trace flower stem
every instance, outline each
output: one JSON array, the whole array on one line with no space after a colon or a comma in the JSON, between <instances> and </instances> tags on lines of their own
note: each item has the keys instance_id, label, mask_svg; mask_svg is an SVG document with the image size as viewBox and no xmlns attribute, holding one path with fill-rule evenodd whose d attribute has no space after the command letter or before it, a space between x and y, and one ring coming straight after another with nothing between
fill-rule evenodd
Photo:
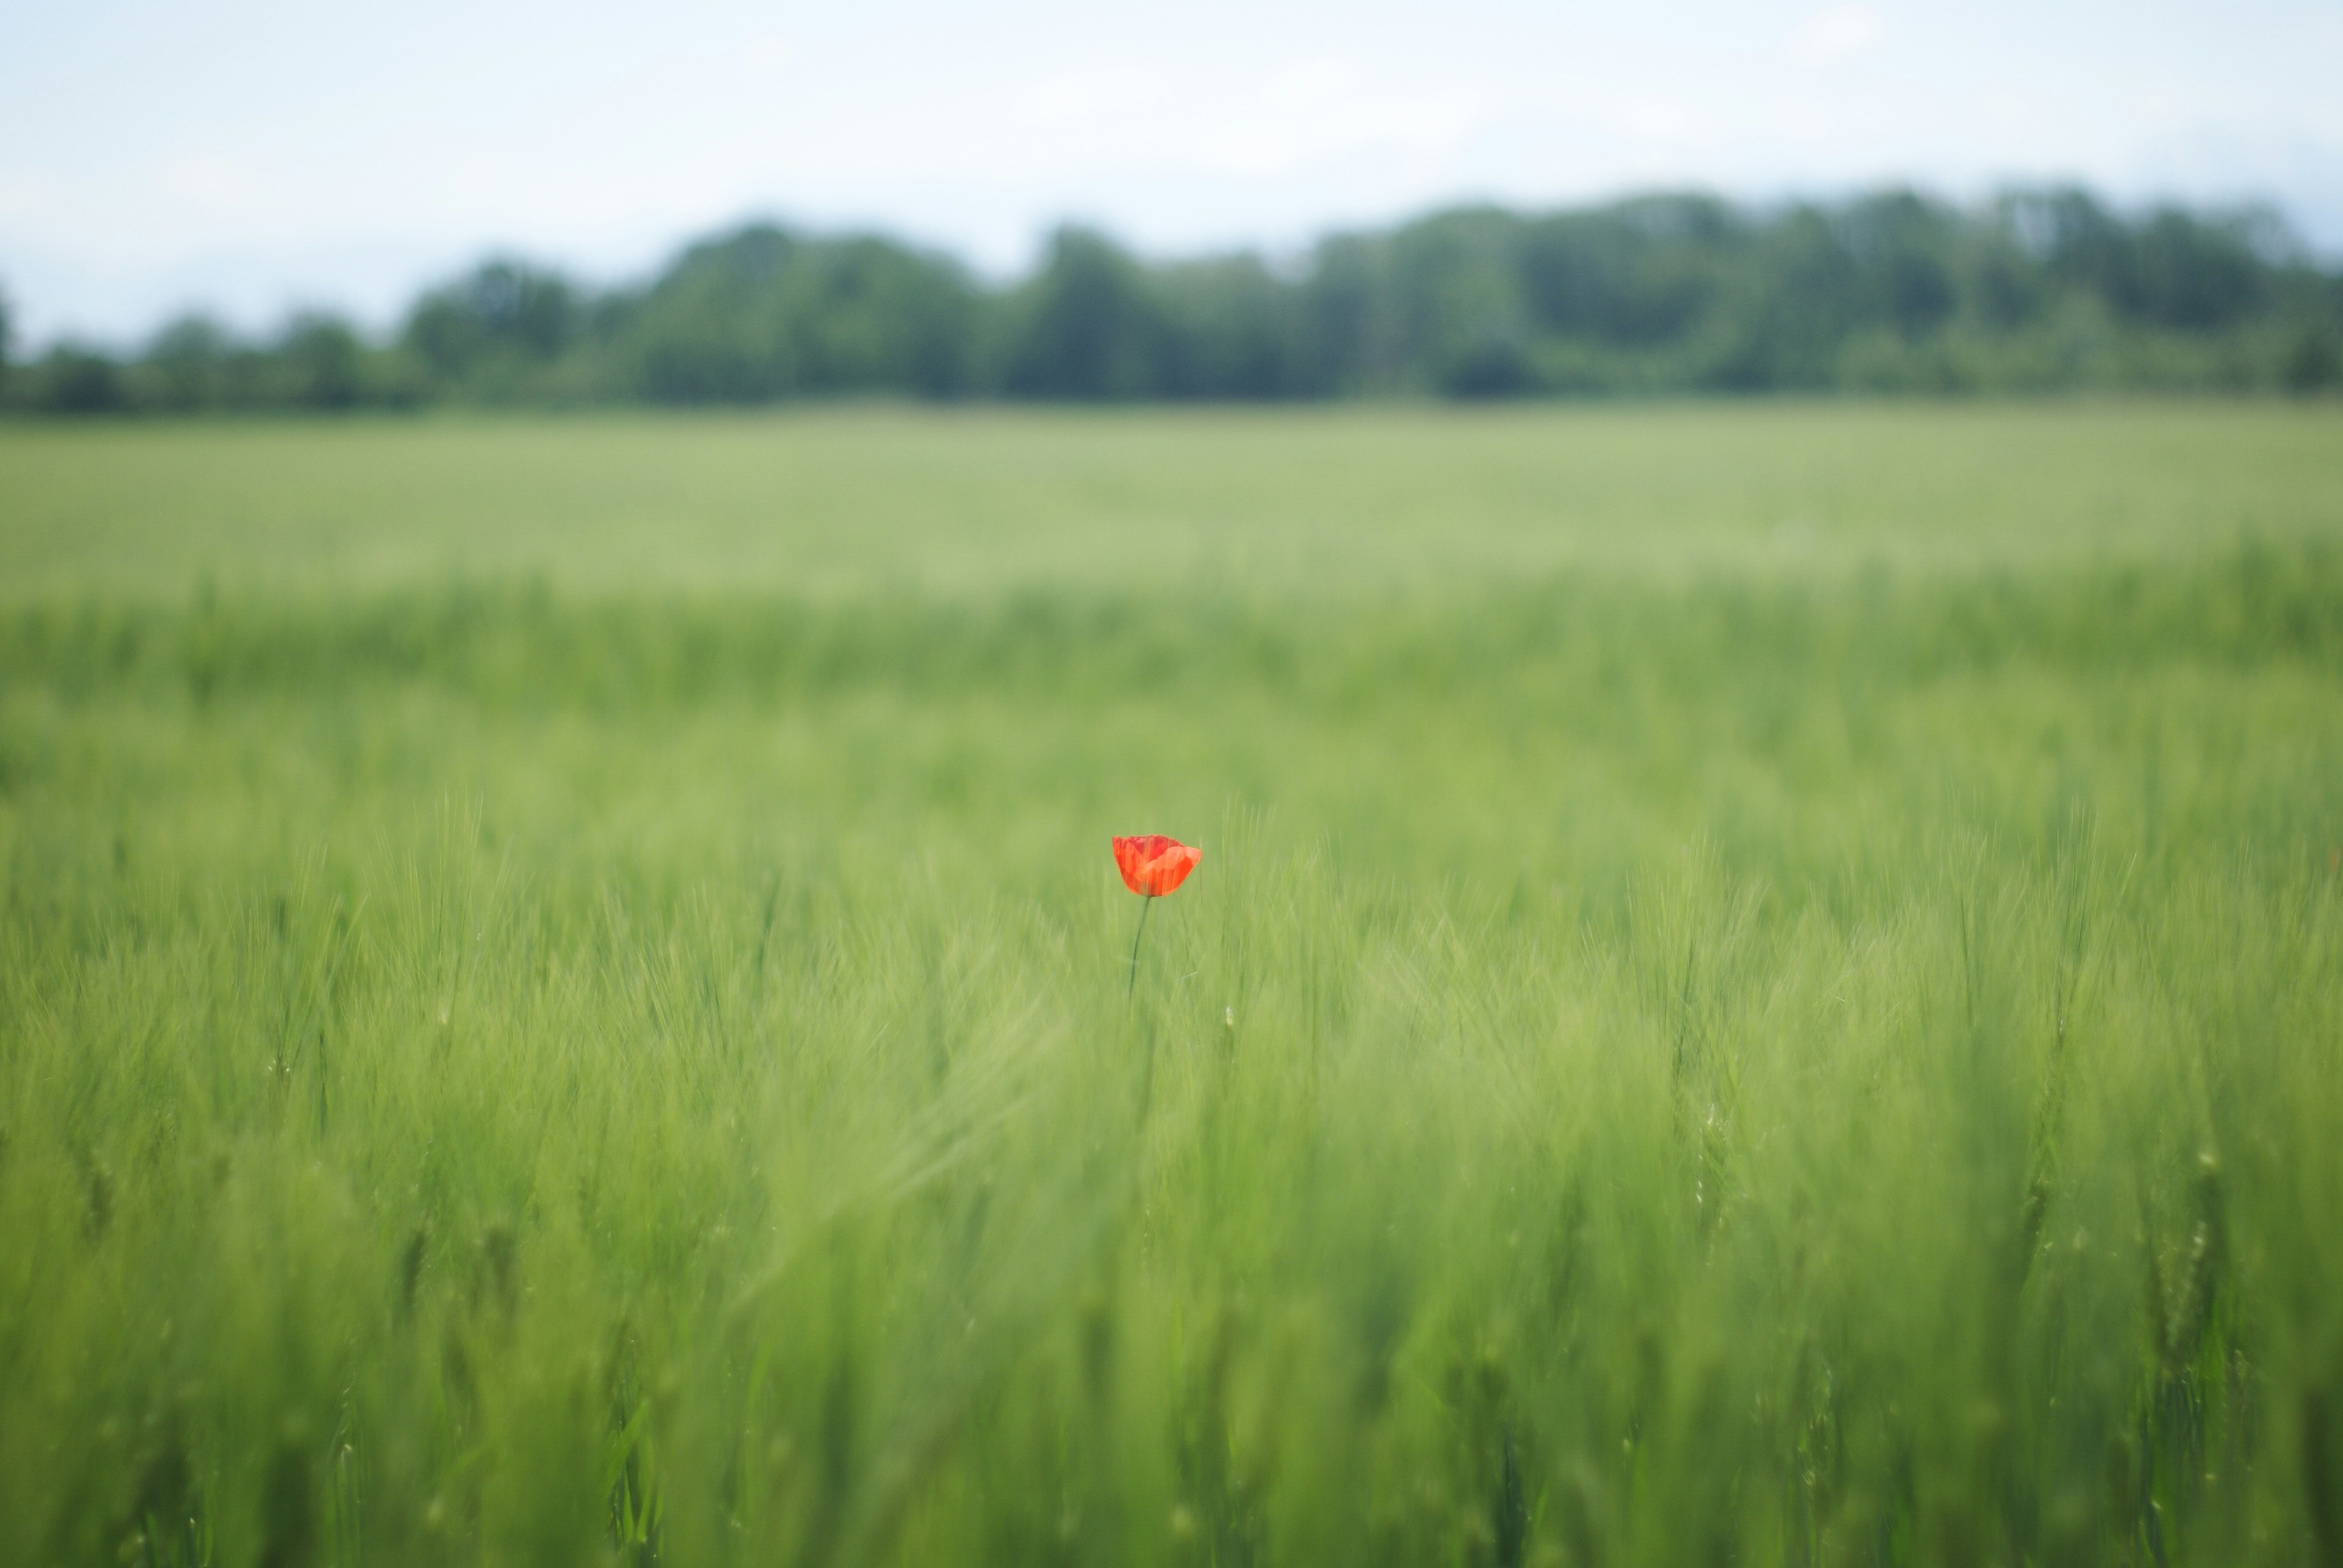
<instances>
[{"instance_id":1,"label":"flower stem","mask_svg":"<svg viewBox=\"0 0 2343 1568\"><path fill-rule=\"evenodd\" d=\"M1148 914L1154 900L1152 895L1143 899L1141 918L1135 934L1126 992L1127 1004L1131 1001L1135 992L1136 968Z\"/></svg>"}]
</instances>

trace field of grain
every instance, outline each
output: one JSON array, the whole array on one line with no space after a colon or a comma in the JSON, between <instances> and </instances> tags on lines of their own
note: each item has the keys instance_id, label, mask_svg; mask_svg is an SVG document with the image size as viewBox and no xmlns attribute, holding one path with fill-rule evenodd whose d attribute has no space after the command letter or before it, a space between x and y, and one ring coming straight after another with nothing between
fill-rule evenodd
<instances>
[{"instance_id":1,"label":"field of grain","mask_svg":"<svg viewBox=\"0 0 2343 1568\"><path fill-rule=\"evenodd\" d=\"M2323 407L2071 405L1189 414L830 413L769 417L0 427L0 1535L25 1563L1309 1564L2343 1563L2343 415ZM1108 836L1151 830L1202 846L1202 869L1151 914L1140 962Z\"/></svg>"}]
</instances>

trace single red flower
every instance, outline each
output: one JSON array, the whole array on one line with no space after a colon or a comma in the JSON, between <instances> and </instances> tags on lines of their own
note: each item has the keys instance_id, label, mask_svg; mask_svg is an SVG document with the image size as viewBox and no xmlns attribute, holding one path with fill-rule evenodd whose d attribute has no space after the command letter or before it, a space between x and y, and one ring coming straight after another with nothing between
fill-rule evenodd
<instances>
[{"instance_id":1,"label":"single red flower","mask_svg":"<svg viewBox=\"0 0 2343 1568\"><path fill-rule=\"evenodd\" d=\"M1201 859L1201 849L1160 834L1112 838L1113 854L1125 883L1131 891L1150 899L1167 895L1178 889Z\"/></svg>"}]
</instances>

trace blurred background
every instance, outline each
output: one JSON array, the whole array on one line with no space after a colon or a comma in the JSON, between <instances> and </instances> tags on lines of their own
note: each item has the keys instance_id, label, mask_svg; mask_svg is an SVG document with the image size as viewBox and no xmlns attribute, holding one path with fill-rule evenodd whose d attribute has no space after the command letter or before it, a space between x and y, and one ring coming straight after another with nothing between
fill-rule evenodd
<instances>
[{"instance_id":1,"label":"blurred background","mask_svg":"<svg viewBox=\"0 0 2343 1568\"><path fill-rule=\"evenodd\" d=\"M2188 5L1845 3L1589 8L1479 0L1442 9L1291 3L1113 10L1041 0L1011 8L903 0L856 6L455 5L317 8L266 0L192 8L123 0L17 14L0 57L0 271L7 407L51 412L488 404L748 404L823 397L1243 399L1846 389L1952 392L2074 387L2317 391L2343 378L2343 109L2332 89L2343 15L2313 0L2250 0L2210 26Z\"/></svg>"},{"instance_id":2,"label":"blurred background","mask_svg":"<svg viewBox=\"0 0 2343 1568\"><path fill-rule=\"evenodd\" d=\"M2343 1563L2343 10L2331 1L1588 5L732 4L11 4L0 38L0 1565L860 1568L1608 1568ZM1155 909L1115 874L1109 836L1159 830L1203 848L1198 874Z\"/></svg>"}]
</instances>

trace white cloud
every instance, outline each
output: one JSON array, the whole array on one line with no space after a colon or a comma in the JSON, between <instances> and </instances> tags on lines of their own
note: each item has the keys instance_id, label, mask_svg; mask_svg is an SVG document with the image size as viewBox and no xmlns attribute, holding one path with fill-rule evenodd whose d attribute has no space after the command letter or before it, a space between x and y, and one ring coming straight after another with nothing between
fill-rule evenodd
<instances>
[{"instance_id":1,"label":"white cloud","mask_svg":"<svg viewBox=\"0 0 2343 1568\"><path fill-rule=\"evenodd\" d=\"M1100 121L1111 122L1160 106L1170 96L1169 86L1160 69L1137 60L1093 60L1059 68L1037 79L1018 95L1011 113L1017 122L1041 127L1093 126Z\"/></svg>"},{"instance_id":2,"label":"white cloud","mask_svg":"<svg viewBox=\"0 0 2343 1568\"><path fill-rule=\"evenodd\" d=\"M739 66L744 75L754 80L765 80L779 76L796 61L799 52L796 41L790 35L769 31L754 34L743 41L737 54Z\"/></svg>"},{"instance_id":3,"label":"white cloud","mask_svg":"<svg viewBox=\"0 0 2343 1568\"><path fill-rule=\"evenodd\" d=\"M1618 127L1635 142L1682 148L1697 147L1713 138L1714 131L1708 116L1688 99L1670 93L1634 96L1617 105L1613 116Z\"/></svg>"},{"instance_id":4,"label":"white cloud","mask_svg":"<svg viewBox=\"0 0 2343 1568\"><path fill-rule=\"evenodd\" d=\"M1388 68L1370 69L1346 59L1310 55L1233 65L1211 54L1072 62L1046 70L1010 95L1007 114L994 124L973 113L967 131L949 146L922 141L890 150L892 171L913 166L951 175L1170 175L1247 180L1295 176L1343 157L1373 154L1402 161L1451 154L1496 118L1500 95L1483 83ZM827 172L842 172L833 156Z\"/></svg>"},{"instance_id":5,"label":"white cloud","mask_svg":"<svg viewBox=\"0 0 2343 1568\"><path fill-rule=\"evenodd\" d=\"M2037 0L1966 0L1957 10L1880 0L1682 0L1663 8L1457 0L1454 25L1433 29L1399 0L1334 8L1324 0L1197 0L1178 26L1079 0L875 0L861 7L775 6L770 0L689 0L651 11L616 0L361 0L324 10L292 0L220 0L126 48L88 7L47 7L0 53L0 269L30 337L65 327L135 335L187 299L267 320L287 297L344 301L377 318L423 280L491 248L514 248L601 278L639 274L679 240L749 214L886 229L957 251L999 274L1024 265L1051 223L1079 215L1156 254L1301 242L1329 226L1379 223L1443 202L1485 197L1531 205L1595 198L1658 183L1761 197L1903 179L1961 198L2012 179L2080 178L2117 197L2277 198L2331 255L2343 254L2343 100L2329 80L2343 26L2332 0L2246 0L2239 18L2082 0L2062 26L2043 26Z\"/></svg>"},{"instance_id":6,"label":"white cloud","mask_svg":"<svg viewBox=\"0 0 2343 1568\"><path fill-rule=\"evenodd\" d=\"M1251 177L1291 174L1352 155L1380 153L1412 161L1452 154L1496 116L1491 95L1471 88L1380 78L1337 61L1305 61L1274 70L1260 82L1241 84L1214 114L1190 127L1186 140L1203 153L1201 169Z\"/></svg>"},{"instance_id":7,"label":"white cloud","mask_svg":"<svg viewBox=\"0 0 2343 1568\"><path fill-rule=\"evenodd\" d=\"M163 196L187 211L207 214L244 214L261 206L266 198L266 183L250 169L232 160L196 153L175 157L163 165L157 182Z\"/></svg>"},{"instance_id":8,"label":"white cloud","mask_svg":"<svg viewBox=\"0 0 2343 1568\"><path fill-rule=\"evenodd\" d=\"M1798 28L1792 41L1792 54L1801 64L1815 67L1827 67L1849 62L1876 49L1885 40L1886 28L1875 12L1864 4L1852 4L1835 6L1814 14Z\"/></svg>"}]
</instances>

